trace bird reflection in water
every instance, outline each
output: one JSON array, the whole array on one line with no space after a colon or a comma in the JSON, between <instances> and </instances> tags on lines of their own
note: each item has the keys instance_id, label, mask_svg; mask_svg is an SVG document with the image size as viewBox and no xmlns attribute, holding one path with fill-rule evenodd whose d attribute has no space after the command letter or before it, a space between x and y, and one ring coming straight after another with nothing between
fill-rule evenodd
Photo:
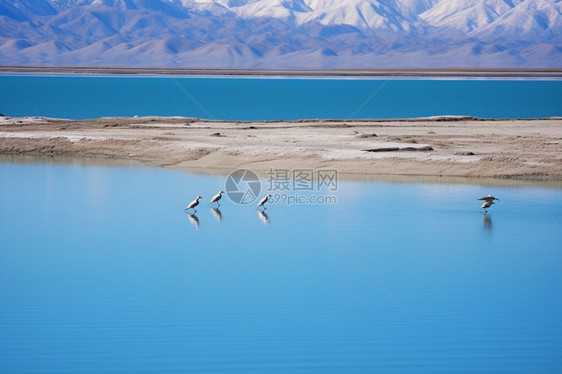
<instances>
[{"instance_id":1,"label":"bird reflection in water","mask_svg":"<svg viewBox=\"0 0 562 374\"><path fill-rule=\"evenodd\" d=\"M268 225L270 222L268 214L263 211L257 210L257 213L260 220L266 225Z\"/></svg>"},{"instance_id":2,"label":"bird reflection in water","mask_svg":"<svg viewBox=\"0 0 562 374\"><path fill-rule=\"evenodd\" d=\"M222 219L222 213L220 209L218 208L210 207L211 211L215 219L220 223L221 223Z\"/></svg>"},{"instance_id":3,"label":"bird reflection in water","mask_svg":"<svg viewBox=\"0 0 562 374\"><path fill-rule=\"evenodd\" d=\"M187 213L187 218L189 219L190 223L194 225L198 231L200 225L199 220L199 218L194 214L196 213Z\"/></svg>"},{"instance_id":4,"label":"bird reflection in water","mask_svg":"<svg viewBox=\"0 0 562 374\"><path fill-rule=\"evenodd\" d=\"M483 217L483 228L486 230L491 230L492 228L492 219L490 215L486 214L484 214Z\"/></svg>"}]
</instances>

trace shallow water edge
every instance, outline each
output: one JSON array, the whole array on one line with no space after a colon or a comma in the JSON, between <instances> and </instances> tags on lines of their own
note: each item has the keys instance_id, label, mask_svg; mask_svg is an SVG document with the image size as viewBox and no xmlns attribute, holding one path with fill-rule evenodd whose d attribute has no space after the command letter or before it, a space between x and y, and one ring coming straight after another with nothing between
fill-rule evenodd
<instances>
[{"instance_id":1,"label":"shallow water edge","mask_svg":"<svg viewBox=\"0 0 562 374\"><path fill-rule=\"evenodd\" d=\"M397 183L404 184L438 184L461 185L474 185L494 187L525 188L545 188L562 189L562 180L528 179L502 178L476 177L438 176L414 175L367 174L344 172L338 172L338 179L344 181ZM162 168L151 163L134 160L96 157L31 155L27 154L0 154L0 163L33 164L51 164L85 166L97 166L139 168ZM227 176L234 170L230 168L183 168L179 170L199 175ZM259 170L252 170L260 177L267 178L267 173Z\"/></svg>"}]
</instances>

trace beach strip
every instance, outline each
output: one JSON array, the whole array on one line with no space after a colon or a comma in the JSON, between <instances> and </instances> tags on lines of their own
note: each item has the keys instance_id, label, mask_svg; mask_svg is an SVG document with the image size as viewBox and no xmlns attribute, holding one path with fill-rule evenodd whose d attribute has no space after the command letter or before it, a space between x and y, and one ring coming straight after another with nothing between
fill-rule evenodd
<instances>
[{"instance_id":1,"label":"beach strip","mask_svg":"<svg viewBox=\"0 0 562 374\"><path fill-rule=\"evenodd\" d=\"M31 117L16 118L0 117L0 154L84 157L107 159L134 160L153 166L210 172L248 168L264 175L269 169L334 169L341 173L361 175L390 175L495 178L525 180L562 181L562 118L493 120L468 117L445 116L419 119L377 120L317 120L244 122L203 120L194 118L170 117L105 118L86 120L72 120Z\"/></svg>"}]
</instances>

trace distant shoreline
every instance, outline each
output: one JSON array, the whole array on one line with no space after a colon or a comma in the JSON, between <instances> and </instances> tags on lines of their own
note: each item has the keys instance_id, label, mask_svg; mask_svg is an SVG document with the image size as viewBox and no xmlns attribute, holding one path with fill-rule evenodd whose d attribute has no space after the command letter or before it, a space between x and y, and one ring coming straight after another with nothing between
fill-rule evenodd
<instances>
[{"instance_id":1,"label":"distant shoreline","mask_svg":"<svg viewBox=\"0 0 562 374\"><path fill-rule=\"evenodd\" d=\"M562 68L530 68L526 69L512 68L472 68L468 69L454 68L426 68L390 69L329 69L325 70L289 69L285 70L279 69L225 69L203 68L171 68L149 67L104 67L72 66L15 66L0 66L0 73L43 74L131 75L173 75L196 76L231 76L254 77L344 77L357 78L396 77L429 78L562 78Z\"/></svg>"}]
</instances>

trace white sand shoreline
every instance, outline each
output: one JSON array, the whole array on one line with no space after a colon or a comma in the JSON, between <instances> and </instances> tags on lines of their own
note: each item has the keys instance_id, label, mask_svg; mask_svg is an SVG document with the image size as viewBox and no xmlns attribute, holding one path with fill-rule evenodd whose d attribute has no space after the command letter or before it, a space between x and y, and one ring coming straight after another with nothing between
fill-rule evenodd
<instances>
[{"instance_id":1,"label":"white sand shoreline","mask_svg":"<svg viewBox=\"0 0 562 374\"><path fill-rule=\"evenodd\" d=\"M0 117L0 154L81 157L115 160L133 160L146 165L215 173L220 170L224 173L242 167L264 174L271 168L329 168L338 170L342 175L384 178L412 177L423 178L471 178L526 181L548 181L555 185L562 180L562 118L532 119L484 119L454 116L441 116L415 119L350 120L248 121L216 121L177 117L104 118L88 120L72 120L31 117L18 118Z\"/></svg>"}]
</instances>

